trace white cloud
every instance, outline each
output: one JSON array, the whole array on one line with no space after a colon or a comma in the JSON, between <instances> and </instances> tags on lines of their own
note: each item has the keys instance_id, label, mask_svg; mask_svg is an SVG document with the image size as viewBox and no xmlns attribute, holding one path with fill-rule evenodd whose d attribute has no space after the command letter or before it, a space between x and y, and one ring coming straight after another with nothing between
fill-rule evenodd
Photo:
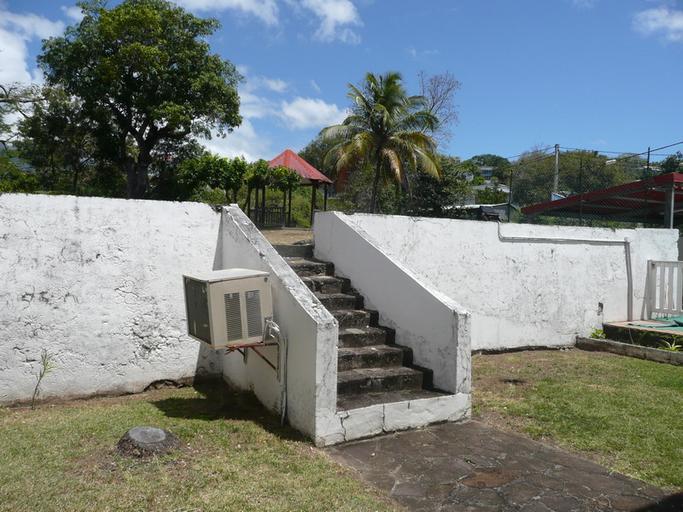
<instances>
[{"instance_id":1,"label":"white cloud","mask_svg":"<svg viewBox=\"0 0 683 512\"><path fill-rule=\"evenodd\" d=\"M272 91L280 93L284 92L288 88L289 84L281 79L274 79L264 78L263 80L266 87Z\"/></svg>"},{"instance_id":2,"label":"white cloud","mask_svg":"<svg viewBox=\"0 0 683 512\"><path fill-rule=\"evenodd\" d=\"M435 49L418 50L412 46L407 49L407 53L414 59L424 56L431 56L440 54L439 50Z\"/></svg>"},{"instance_id":3,"label":"white cloud","mask_svg":"<svg viewBox=\"0 0 683 512\"><path fill-rule=\"evenodd\" d=\"M245 118L255 119L268 117L276 114L277 110L277 105L269 99L260 96L247 91L240 91L240 113Z\"/></svg>"},{"instance_id":4,"label":"white cloud","mask_svg":"<svg viewBox=\"0 0 683 512\"><path fill-rule=\"evenodd\" d=\"M83 18L83 14L80 7L76 6L68 6L62 5L61 9L65 16L76 22L80 22Z\"/></svg>"},{"instance_id":5,"label":"white cloud","mask_svg":"<svg viewBox=\"0 0 683 512\"><path fill-rule=\"evenodd\" d=\"M318 93L321 93L321 89L317 82L314 80L310 80L310 84L313 89Z\"/></svg>"},{"instance_id":6,"label":"white cloud","mask_svg":"<svg viewBox=\"0 0 683 512\"><path fill-rule=\"evenodd\" d=\"M634 17L633 23L635 29L645 35L649 35L660 34L666 41L676 42L683 41L683 11L670 8L665 6L648 9L637 13Z\"/></svg>"},{"instance_id":7,"label":"white cloud","mask_svg":"<svg viewBox=\"0 0 683 512\"><path fill-rule=\"evenodd\" d=\"M314 36L319 40L325 42L331 42L337 40L347 43L356 44L360 42L360 36L348 26L362 26L361 20L355 5L349 0L300 0L301 6L311 11L319 18L321 23Z\"/></svg>"},{"instance_id":8,"label":"white cloud","mask_svg":"<svg viewBox=\"0 0 683 512\"><path fill-rule=\"evenodd\" d=\"M42 73L34 66L30 66L28 60L28 42L37 39L42 39L61 34L65 27L61 21L52 21L44 17L33 14L19 14L0 9L0 82L5 84L16 82L27 84L33 82L42 82Z\"/></svg>"},{"instance_id":9,"label":"white cloud","mask_svg":"<svg viewBox=\"0 0 683 512\"><path fill-rule=\"evenodd\" d=\"M335 104L326 103L323 99L297 97L291 101L283 101L281 105L282 110L281 117L291 126L298 129L315 128L321 128L331 125L340 123L346 116L346 112L342 110Z\"/></svg>"},{"instance_id":10,"label":"white cloud","mask_svg":"<svg viewBox=\"0 0 683 512\"><path fill-rule=\"evenodd\" d=\"M278 7L275 0L175 0L176 3L191 10L202 11L217 11L231 9L247 14L255 16L268 25L276 25L278 22Z\"/></svg>"},{"instance_id":11,"label":"white cloud","mask_svg":"<svg viewBox=\"0 0 683 512\"><path fill-rule=\"evenodd\" d=\"M241 126L237 128L231 133L227 134L225 137L215 136L212 139L203 141L205 147L211 151L220 155L233 158L237 156L242 156L248 161L254 161L260 158L272 158L269 140L261 134L257 134L252 123L246 118L244 118Z\"/></svg>"}]
</instances>

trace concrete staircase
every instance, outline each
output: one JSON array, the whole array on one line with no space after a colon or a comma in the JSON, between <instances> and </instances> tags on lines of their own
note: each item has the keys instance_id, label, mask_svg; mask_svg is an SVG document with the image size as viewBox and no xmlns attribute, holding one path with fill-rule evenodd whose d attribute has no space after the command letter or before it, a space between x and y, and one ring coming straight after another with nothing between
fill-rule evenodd
<instances>
[{"instance_id":1,"label":"concrete staircase","mask_svg":"<svg viewBox=\"0 0 683 512\"><path fill-rule=\"evenodd\" d=\"M337 320L339 324L337 402L337 410L349 410L372 405L441 396L445 394L432 389L432 374L430 370L413 365L411 349L394 344L394 330L378 325L378 313L364 308L364 299L351 285L348 279L334 276L334 264L315 260L313 256L313 245L275 245L276 249Z\"/></svg>"}]
</instances>

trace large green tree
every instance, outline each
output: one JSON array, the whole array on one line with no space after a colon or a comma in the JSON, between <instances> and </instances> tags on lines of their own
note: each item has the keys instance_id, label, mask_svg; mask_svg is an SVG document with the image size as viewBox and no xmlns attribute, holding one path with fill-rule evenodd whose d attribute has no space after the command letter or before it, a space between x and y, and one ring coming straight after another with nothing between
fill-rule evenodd
<instances>
[{"instance_id":1,"label":"large green tree","mask_svg":"<svg viewBox=\"0 0 683 512\"><path fill-rule=\"evenodd\" d=\"M240 77L233 65L219 56L211 53L206 38L219 27L217 20L199 18L164 0L125 0L109 10L101 0L79 3L85 16L81 22L68 28L63 36L46 40L38 60L49 84L60 84L68 94L81 100L86 114L101 127L98 133L111 139L115 160L126 171L128 197L142 198L148 193L150 168L156 146L165 141L182 141L192 134L210 135L213 129L222 134L241 124L237 87Z\"/></svg>"},{"instance_id":2,"label":"large green tree","mask_svg":"<svg viewBox=\"0 0 683 512\"><path fill-rule=\"evenodd\" d=\"M351 112L341 124L325 128L322 133L324 139L334 141L335 145L328 151L328 157L334 161L338 179L343 181L346 175L353 170L372 168L371 211L377 212L380 181L391 181L407 187L408 172L413 169L440 177L440 170L435 154L435 142L427 133L434 131L438 123L437 118L427 110L424 96L407 96L399 73L390 72L380 76L368 72L363 84L359 87L349 84L348 95L352 103Z\"/></svg>"},{"instance_id":3,"label":"large green tree","mask_svg":"<svg viewBox=\"0 0 683 512\"><path fill-rule=\"evenodd\" d=\"M33 168L40 179L42 190L68 192L78 195L81 191L83 180L90 178L89 173L94 168L97 149L96 141L93 135L93 125L84 112L80 101L70 96L59 87L44 87L40 99L35 101L31 114L19 122L19 136L15 142L19 155Z\"/></svg>"}]
</instances>

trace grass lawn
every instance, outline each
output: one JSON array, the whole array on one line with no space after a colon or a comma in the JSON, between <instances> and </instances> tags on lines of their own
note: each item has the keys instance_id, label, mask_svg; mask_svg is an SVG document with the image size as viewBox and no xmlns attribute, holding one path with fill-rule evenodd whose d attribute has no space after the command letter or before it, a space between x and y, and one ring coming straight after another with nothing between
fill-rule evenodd
<instances>
[{"instance_id":1,"label":"grass lawn","mask_svg":"<svg viewBox=\"0 0 683 512\"><path fill-rule=\"evenodd\" d=\"M129 510L194 512L199 511L297 510L395 510L396 506L362 483L290 429L280 427L277 419L267 413L250 397L230 392L220 387L210 387L201 391L191 388L157 390L137 395L39 406L36 410L0 407L0 511L92 511ZM180 437L185 446L175 454L150 460L132 460L121 457L114 450L117 441L130 427L148 425L166 428Z\"/></svg>"},{"instance_id":2,"label":"grass lawn","mask_svg":"<svg viewBox=\"0 0 683 512\"><path fill-rule=\"evenodd\" d=\"M474 398L473 411L475 417L499 427L525 433L534 438L548 441L564 448L587 455L603 465L630 476L669 489L683 489L683 368L604 353L571 350L567 351L530 351L490 355L474 355L473 360Z\"/></svg>"}]
</instances>

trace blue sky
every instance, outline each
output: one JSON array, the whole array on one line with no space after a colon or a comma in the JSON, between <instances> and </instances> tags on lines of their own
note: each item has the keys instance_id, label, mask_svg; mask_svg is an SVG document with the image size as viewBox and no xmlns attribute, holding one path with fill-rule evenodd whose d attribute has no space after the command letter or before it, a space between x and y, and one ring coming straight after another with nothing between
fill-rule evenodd
<instances>
[{"instance_id":1,"label":"blue sky","mask_svg":"<svg viewBox=\"0 0 683 512\"><path fill-rule=\"evenodd\" d=\"M465 158L482 152L513 156L532 147L554 144L607 151L638 151L683 140L683 59L683 2L660 0L180 0L176 2L201 16L217 16L223 25L211 40L214 51L236 64L246 78L241 88L245 124L232 135L206 143L213 150L228 155L243 154L249 158L271 158L285 148L301 149L322 127L341 120L347 107L346 83L360 81L367 70L379 73L389 70L402 72L409 92L417 93L417 72L432 74L449 71L463 84L456 98L460 117L451 141L440 148L443 152ZM34 64L41 38L56 34L79 17L71 2L57 0L0 0L0 83L41 80Z\"/></svg>"}]
</instances>

